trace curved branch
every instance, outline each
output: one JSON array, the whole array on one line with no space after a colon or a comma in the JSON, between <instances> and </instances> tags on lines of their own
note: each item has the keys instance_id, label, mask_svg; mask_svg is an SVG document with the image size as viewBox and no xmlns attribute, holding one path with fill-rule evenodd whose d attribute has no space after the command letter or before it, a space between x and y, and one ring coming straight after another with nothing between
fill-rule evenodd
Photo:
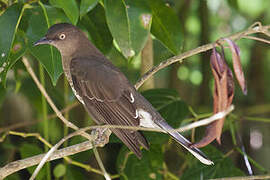
<instances>
[{"instance_id":1,"label":"curved branch","mask_svg":"<svg viewBox=\"0 0 270 180\"><path fill-rule=\"evenodd\" d=\"M179 55L175 56L172 57L160 63L159 65L155 66L141 77L137 82L135 85L136 90L137 89L147 80L157 72L162 69L176 62L178 62L182 63L184 61L182 60L192 56L209 50L213 48L213 43L209 43L210 44L207 44L185 52ZM270 32L269 33L270 25L264 26L262 26L260 22L256 22L246 30L232 35L226 37L232 40L237 40L252 34L261 33L266 34L264 35L269 36ZM216 45L223 44L227 42L221 39L217 42L214 43Z\"/></svg>"}]
</instances>

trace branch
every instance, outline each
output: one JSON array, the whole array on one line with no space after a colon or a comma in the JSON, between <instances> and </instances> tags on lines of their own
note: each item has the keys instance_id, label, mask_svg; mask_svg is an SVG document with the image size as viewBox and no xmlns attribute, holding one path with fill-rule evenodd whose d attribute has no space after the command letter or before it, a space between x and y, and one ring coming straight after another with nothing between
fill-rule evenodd
<instances>
[{"instance_id":1,"label":"branch","mask_svg":"<svg viewBox=\"0 0 270 180\"><path fill-rule=\"evenodd\" d=\"M44 158L47 153L43 154L24 159L12 162L1 168L0 169L0 179L4 178L9 175L22 169L39 164L42 159ZM51 161L57 159L75 154L84 151L88 150L93 148L92 143L88 141L78 144L65 148L53 152L47 161ZM123 129L128 129L139 130L150 131L161 132L165 133L165 131L158 129L150 128L146 128L134 126L126 126L106 125L99 125L95 126L92 126L80 129L81 130L76 131L73 133L62 139L61 142L67 138L71 138L68 136L77 135L87 130L96 129L116 128ZM192 128L197 127L204 125L206 125L225 116L233 110L233 106L230 106L228 109L223 112L220 112L208 118L195 122L172 131L176 131L181 132L189 130ZM107 142L106 140L102 141L99 140L103 138L95 137L93 135L93 142L95 142L95 146L98 147L103 147ZM105 139L110 137L108 136L110 135L105 135L103 132Z\"/></svg>"},{"instance_id":2,"label":"branch","mask_svg":"<svg viewBox=\"0 0 270 180\"><path fill-rule=\"evenodd\" d=\"M19 160L9 163L0 169L0 179L3 179L9 175L20 170L36 165L43 159L46 154L45 152L44 154L42 154ZM49 161L55 160L81 152L94 148L92 147L92 143L88 141L82 143L71 146L58 150L55 151L48 160ZM95 144L95 146L102 147L106 144Z\"/></svg>"},{"instance_id":3,"label":"branch","mask_svg":"<svg viewBox=\"0 0 270 180\"><path fill-rule=\"evenodd\" d=\"M147 80L157 72L162 69L174 63L179 61L181 63L184 61L182 60L192 56L209 50L213 48L213 44L213 43L209 43L209 44L204 45L191 50L187 51L182 54L175 56L172 57L160 63L159 65L155 66L141 77L137 82L135 85L136 90L137 89ZM260 22L257 22L252 25L246 30L232 35L226 37L232 40L236 40L240 39L244 37L247 38L247 36L252 34L261 33L265 34L265 35L270 37L270 31L269 33L270 25L262 26ZM217 45L223 44L226 43L224 40L220 40L220 41L214 43L216 46Z\"/></svg>"},{"instance_id":4,"label":"branch","mask_svg":"<svg viewBox=\"0 0 270 180\"><path fill-rule=\"evenodd\" d=\"M259 180L266 179L270 179L270 175L257 175L255 176L250 176L236 177L231 177L223 178L211 179L214 180Z\"/></svg>"}]
</instances>

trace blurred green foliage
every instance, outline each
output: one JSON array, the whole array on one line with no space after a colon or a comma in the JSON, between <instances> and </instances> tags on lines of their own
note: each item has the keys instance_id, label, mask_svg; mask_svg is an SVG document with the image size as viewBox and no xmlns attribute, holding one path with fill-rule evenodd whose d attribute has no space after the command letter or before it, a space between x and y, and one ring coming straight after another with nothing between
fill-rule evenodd
<instances>
[{"instance_id":1,"label":"blurred green foliage","mask_svg":"<svg viewBox=\"0 0 270 180\"><path fill-rule=\"evenodd\" d=\"M153 53L155 65L168 58L230 34L244 29L258 20L265 24L270 24L270 1L266 0L208 0L202 1L188 0L41 0L0 0L0 130L1 136L7 132L10 125L23 124L14 130L27 133L35 132L44 137L42 117L42 104L40 100L40 93L20 60L22 56L27 56L37 73L39 63L47 70L44 74L46 89L58 107L62 110L77 101L72 92L63 93L64 85L62 75L61 56L54 47L45 45L33 47L33 43L44 36L50 26L56 23L65 22L71 23L82 29L97 48L102 52L134 82L140 77L141 53L149 37L153 39ZM225 156L226 153L234 149L237 144L233 144L232 139L235 135L228 131L232 125L237 132L242 132L243 140L248 147L251 156L259 162L253 161L252 166L258 174L270 170L269 156L258 155L248 144L250 127L259 127L269 137L269 126L252 126L252 122L243 124L239 120L249 115L259 115L254 112L261 112L259 116L266 118L268 123L270 94L269 77L270 65L266 60L270 58L269 48L264 44L249 40L236 41L241 50L242 63L247 77L249 92L248 97L243 97L237 88L235 103L239 112L230 116L225 123L224 142L223 146L214 145L202 149L206 154L215 161L215 165L210 167L201 164L183 149L176 146L166 134L151 132L144 132L150 143L150 151L143 150L143 158L139 160L114 136L110 138L110 143L100 151L106 168L111 174L118 174L121 179L205 179L247 175L247 171L241 154L233 151L234 156ZM198 55L191 57L182 65L176 64L157 73L155 77L156 88L142 93L171 125L176 128L184 124L210 115L212 103L210 99L202 99L211 95L213 82L211 78L205 81L206 72L210 72L210 68L201 64L209 61ZM47 175L54 179L102 179L103 177L90 171L85 166L97 167L92 151L86 151L70 157L83 165L70 164L62 159L51 162L51 176L43 168L37 179L45 179ZM42 153L44 145L34 138L25 138L9 135L0 144L0 167L9 162ZM64 135L63 124L53 115L53 111L49 107L48 111L49 133L49 142L55 145ZM80 127L94 124L81 106L77 106L69 111L69 120ZM35 168L31 167L11 175L6 179L28 179ZM184 135L192 135L192 139L199 140L203 135L202 127L195 132L188 132ZM68 146L85 141L80 136L69 140ZM255 110L245 110L249 105L266 105ZM207 21L202 22L201 11L206 10L209 14L204 14ZM68 98L68 103L64 104L65 94ZM207 23L208 29L204 29L203 23ZM265 142L264 146L269 147L270 143ZM202 89L205 82L207 89ZM24 117L32 117L26 121ZM17 95L25 97L19 99ZM230 51L228 57L230 63ZM207 42L203 41L205 37Z\"/></svg>"}]
</instances>

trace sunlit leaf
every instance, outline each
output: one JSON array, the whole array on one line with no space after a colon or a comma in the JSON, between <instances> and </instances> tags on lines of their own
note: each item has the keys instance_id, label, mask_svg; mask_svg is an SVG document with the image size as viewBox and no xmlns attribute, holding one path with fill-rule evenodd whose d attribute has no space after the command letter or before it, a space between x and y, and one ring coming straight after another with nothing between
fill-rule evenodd
<instances>
[{"instance_id":1,"label":"sunlit leaf","mask_svg":"<svg viewBox=\"0 0 270 180\"><path fill-rule=\"evenodd\" d=\"M181 28L180 24L179 19L173 10L173 9L165 5L165 3L161 0L149 0L148 3L151 8L153 16L151 29L151 33L167 47L172 53L177 54L181 51L180 50L182 43L182 39L180 29Z\"/></svg>"},{"instance_id":2,"label":"sunlit leaf","mask_svg":"<svg viewBox=\"0 0 270 180\"><path fill-rule=\"evenodd\" d=\"M126 1L121 0L117 1L111 0L104 0L104 4L106 15L108 25L113 37L117 43L121 51L126 58L132 57L140 52L147 40L150 31L151 21L152 16L150 11L145 2L141 0L137 1L126 0Z\"/></svg>"}]
</instances>

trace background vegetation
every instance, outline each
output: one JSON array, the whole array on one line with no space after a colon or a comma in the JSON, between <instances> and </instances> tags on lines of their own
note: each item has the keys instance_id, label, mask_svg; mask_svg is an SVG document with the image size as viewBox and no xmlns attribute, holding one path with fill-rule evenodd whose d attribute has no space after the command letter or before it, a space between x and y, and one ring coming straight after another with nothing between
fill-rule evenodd
<instances>
[{"instance_id":1,"label":"background vegetation","mask_svg":"<svg viewBox=\"0 0 270 180\"><path fill-rule=\"evenodd\" d=\"M47 45L34 47L32 43L44 36L50 26L60 22L69 22L81 28L89 38L115 65L119 67L134 84L149 68L173 56L245 29L258 20L263 24L270 24L270 0L165 0L39 0L0 0L0 134L0 167L16 160L47 152L49 148L41 137L53 145L72 131L59 120L42 95L21 60L23 56L28 58L40 81L58 108L63 110L65 117L80 128L94 124L81 105L79 105L62 74L61 57L56 49ZM270 172L269 140L270 90L268 75L270 71L270 57L269 44L247 39L241 39L235 43L241 48L241 59L248 86L248 96L243 95L237 86L233 104L237 109L226 118L222 136L222 146L215 142L201 149L215 162L215 166L204 166L166 135L155 132L145 132L146 137L151 143L150 151L143 150L143 158L139 160L115 137L111 135L110 142L105 147L98 149L106 169L115 178L128 179L202 179L265 174ZM176 63L160 71L140 89L143 94L172 126L176 128L211 115L213 81L209 64L209 51L185 59L184 63ZM36 179L103 179L91 149L90 150L71 156L72 162L63 159L52 161L45 166ZM10 175L5 179L28 179L35 168L31 167ZM200 140L204 133L204 127L183 133L194 142ZM71 139L62 146L65 147L85 141L85 138L77 136ZM231 53L225 50L231 67Z\"/></svg>"}]
</instances>

